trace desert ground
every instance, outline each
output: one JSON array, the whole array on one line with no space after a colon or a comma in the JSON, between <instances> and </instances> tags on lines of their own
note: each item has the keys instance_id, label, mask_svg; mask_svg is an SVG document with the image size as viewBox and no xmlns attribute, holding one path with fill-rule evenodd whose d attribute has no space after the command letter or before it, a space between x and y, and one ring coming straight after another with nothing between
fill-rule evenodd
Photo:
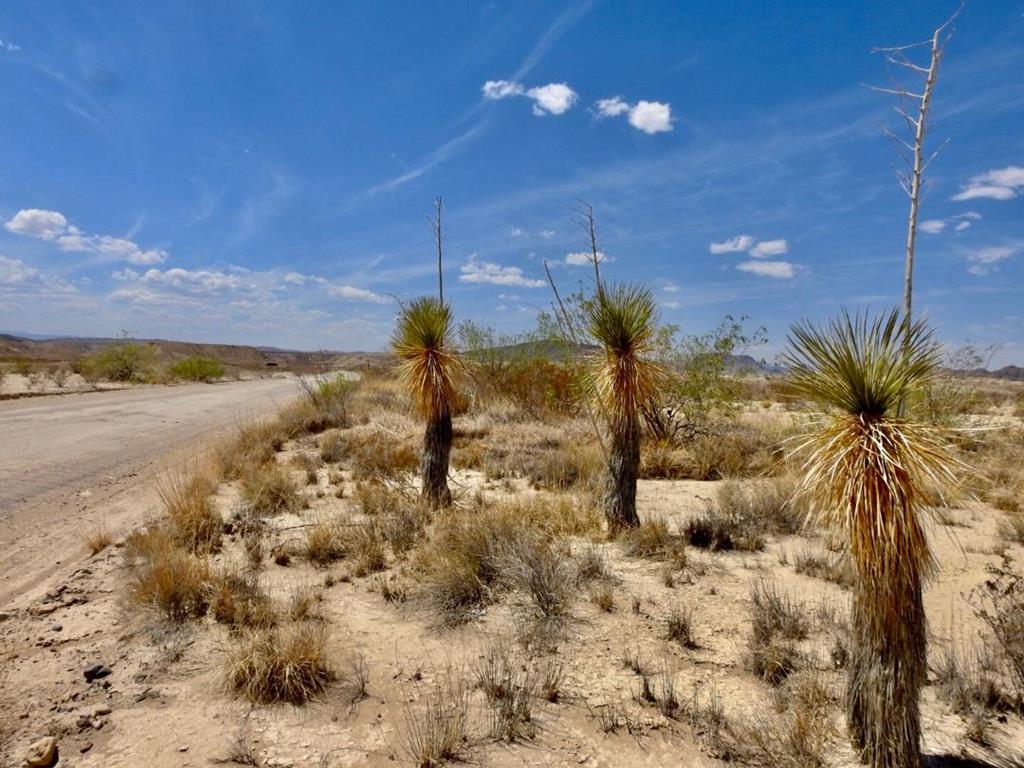
<instances>
[{"instance_id":1,"label":"desert ground","mask_svg":"<svg viewBox=\"0 0 1024 768\"><path fill-rule=\"evenodd\" d=\"M600 513L601 455L590 424L583 416L532 412L499 400L468 402L454 422L453 510L430 517L415 502L421 426L397 382L387 372L365 377L335 403L315 402L281 379L36 399L0 404L4 563L2 612L4 765L21 765L28 746L49 735L58 743L61 766L335 766L434 765L450 761L486 766L857 766L841 720L850 576L839 544L810 524L790 497L795 478L784 447L810 415L770 396L746 400L724 431L680 445L645 444L637 501L643 526L632 534L609 541ZM1024 560L1024 531L1017 502L1024 449L1018 389L1001 382L1000 399L986 398L963 445L965 464L983 465L984 478L966 470L955 499L936 509L929 535L940 567L925 597L930 629L930 678L921 704L928 766L1024 766L1024 723L1011 663L980 615L993 568L1018 569ZM274 675L281 658L296 662L293 680Z\"/></svg>"}]
</instances>

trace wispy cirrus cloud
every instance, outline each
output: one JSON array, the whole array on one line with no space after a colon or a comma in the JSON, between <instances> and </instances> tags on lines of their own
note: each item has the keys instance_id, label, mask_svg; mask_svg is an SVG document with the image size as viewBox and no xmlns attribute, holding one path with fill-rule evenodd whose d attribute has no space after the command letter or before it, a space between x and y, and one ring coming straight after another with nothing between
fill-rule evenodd
<instances>
[{"instance_id":1,"label":"wispy cirrus cloud","mask_svg":"<svg viewBox=\"0 0 1024 768\"><path fill-rule=\"evenodd\" d=\"M130 239L106 235L88 234L71 224L63 214L57 211L38 209L21 209L3 226L12 233L55 243L62 251L93 253L138 265L150 265L164 262L169 254L163 249L156 248L144 249Z\"/></svg>"},{"instance_id":2,"label":"wispy cirrus cloud","mask_svg":"<svg viewBox=\"0 0 1024 768\"><path fill-rule=\"evenodd\" d=\"M971 227L973 221L981 220L982 216L978 213L973 211L969 211L964 213L955 215L945 219L932 219L921 222L918 226L919 230L926 234L940 234L951 225L954 232L963 232Z\"/></svg>"},{"instance_id":3,"label":"wispy cirrus cloud","mask_svg":"<svg viewBox=\"0 0 1024 768\"><path fill-rule=\"evenodd\" d=\"M962 201L976 199L991 199L1001 201L1009 200L1018 196L1018 190L1024 186L1024 167L1011 165L1000 169L995 169L971 178L967 184L955 195L951 199L955 201Z\"/></svg>"},{"instance_id":4,"label":"wispy cirrus cloud","mask_svg":"<svg viewBox=\"0 0 1024 768\"><path fill-rule=\"evenodd\" d=\"M752 236L746 235L741 235L719 242L712 242L709 246L709 252L712 254L718 254L740 252L747 252L754 244L755 240Z\"/></svg>"},{"instance_id":5,"label":"wispy cirrus cloud","mask_svg":"<svg viewBox=\"0 0 1024 768\"><path fill-rule=\"evenodd\" d=\"M1024 251L1024 243L1016 242L1007 244L982 248L968 253L967 257L969 273L976 276L984 276L996 270L998 264Z\"/></svg>"}]
</instances>

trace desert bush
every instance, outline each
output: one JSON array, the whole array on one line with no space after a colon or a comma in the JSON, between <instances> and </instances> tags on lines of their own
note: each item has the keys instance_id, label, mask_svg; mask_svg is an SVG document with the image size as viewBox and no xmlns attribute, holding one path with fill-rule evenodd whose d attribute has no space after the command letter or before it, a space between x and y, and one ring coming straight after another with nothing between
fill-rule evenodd
<instances>
[{"instance_id":1,"label":"desert bush","mask_svg":"<svg viewBox=\"0 0 1024 768\"><path fill-rule=\"evenodd\" d=\"M684 534L689 545L713 551L739 550L744 551L761 551L765 544L764 537L760 530L760 520L735 515L737 509L723 509L717 504L710 504L703 512L690 519L685 526Z\"/></svg>"},{"instance_id":2,"label":"desert bush","mask_svg":"<svg viewBox=\"0 0 1024 768\"><path fill-rule=\"evenodd\" d=\"M190 467L170 472L157 482L157 489L177 541L188 550L195 554L215 552L220 548L223 522L213 502L212 495L216 488L216 482L211 475L194 467Z\"/></svg>"},{"instance_id":3,"label":"desert bush","mask_svg":"<svg viewBox=\"0 0 1024 768\"><path fill-rule=\"evenodd\" d=\"M170 365L168 371L170 376L175 379L198 382L212 382L223 377L225 372L222 364L217 359L201 356L190 356L177 361Z\"/></svg>"},{"instance_id":4,"label":"desert bush","mask_svg":"<svg viewBox=\"0 0 1024 768\"><path fill-rule=\"evenodd\" d=\"M206 615L209 604L210 568L205 558L194 555L180 547L172 533L163 527L153 526L129 535L125 545L126 591L128 600L137 605L154 610L173 622L181 622Z\"/></svg>"},{"instance_id":5,"label":"desert bush","mask_svg":"<svg viewBox=\"0 0 1024 768\"><path fill-rule=\"evenodd\" d=\"M600 549L592 545L583 548L576 556L577 583L583 584L593 581L601 581L612 582L616 578L606 557Z\"/></svg>"},{"instance_id":6,"label":"desert bush","mask_svg":"<svg viewBox=\"0 0 1024 768\"><path fill-rule=\"evenodd\" d=\"M624 552L630 556L670 561L681 569L686 564L686 558L683 537L670 532L668 525L664 519L654 518L642 522L639 526L622 532L619 540Z\"/></svg>"},{"instance_id":7,"label":"desert bush","mask_svg":"<svg viewBox=\"0 0 1024 768\"><path fill-rule=\"evenodd\" d=\"M984 583L973 591L971 596L977 616L988 626L1002 651L1009 669L1018 700L1024 703L1024 576L1013 570L1011 558L1004 554L1001 564L988 566L988 577Z\"/></svg>"},{"instance_id":8,"label":"desert bush","mask_svg":"<svg viewBox=\"0 0 1024 768\"><path fill-rule=\"evenodd\" d=\"M688 452L673 441L661 439L648 441L643 447L641 454L641 462L639 475L640 479L691 479L695 473L694 464Z\"/></svg>"},{"instance_id":9,"label":"desert bush","mask_svg":"<svg viewBox=\"0 0 1024 768\"><path fill-rule=\"evenodd\" d=\"M381 431L365 432L353 432L345 435L343 451L350 461L354 479L381 479L395 477L416 472L419 467L419 452L409 441L405 441Z\"/></svg>"},{"instance_id":10,"label":"desert bush","mask_svg":"<svg viewBox=\"0 0 1024 768\"><path fill-rule=\"evenodd\" d=\"M88 377L120 382L139 381L145 379L152 367L156 357L156 349L152 344L126 343L107 346L93 354L80 358L76 363L79 372Z\"/></svg>"},{"instance_id":11,"label":"desert bush","mask_svg":"<svg viewBox=\"0 0 1024 768\"><path fill-rule=\"evenodd\" d=\"M776 584L772 581L762 579L751 586L751 614L752 632L749 643L751 667L753 672L766 682L775 686L779 685L797 669L801 657L793 641L806 638L808 630L808 621L801 608L792 602L789 597L779 592Z\"/></svg>"},{"instance_id":12,"label":"desert bush","mask_svg":"<svg viewBox=\"0 0 1024 768\"><path fill-rule=\"evenodd\" d=\"M302 506L295 483L283 468L273 462L261 465L249 465L244 469L241 477L242 497L256 514L270 516L296 510Z\"/></svg>"},{"instance_id":13,"label":"desert bush","mask_svg":"<svg viewBox=\"0 0 1024 768\"><path fill-rule=\"evenodd\" d=\"M571 443L567 445L557 445L539 452L525 461L524 472L535 488L556 491L565 491L581 483L599 476L603 468L602 456L598 446L592 442L583 444Z\"/></svg>"},{"instance_id":14,"label":"desert bush","mask_svg":"<svg viewBox=\"0 0 1024 768\"><path fill-rule=\"evenodd\" d=\"M329 431L322 435L318 441L318 446L321 460L325 463L335 463L341 460L344 455L344 442L340 432L336 431Z\"/></svg>"},{"instance_id":15,"label":"desert bush","mask_svg":"<svg viewBox=\"0 0 1024 768\"><path fill-rule=\"evenodd\" d=\"M576 581L575 574L571 569L571 563L552 547L551 543L535 532L523 530L516 537L500 542L493 554L504 581L507 585L528 595L540 616L545 619L558 619L567 612Z\"/></svg>"},{"instance_id":16,"label":"desert bush","mask_svg":"<svg viewBox=\"0 0 1024 768\"><path fill-rule=\"evenodd\" d=\"M323 694L334 677L334 673L326 658L325 648L327 635L323 624L301 622L282 629L257 630L245 636L229 651L226 662L226 678L229 688L255 703L266 704L280 703L303 704Z\"/></svg>"},{"instance_id":17,"label":"desert bush","mask_svg":"<svg viewBox=\"0 0 1024 768\"><path fill-rule=\"evenodd\" d=\"M1004 691L997 661L986 646L978 644L967 646L957 642L950 642L941 646L929 664L938 696L949 703L953 711L965 717L972 717L986 710L1009 710L1015 705L1014 696Z\"/></svg>"},{"instance_id":18,"label":"desert bush","mask_svg":"<svg viewBox=\"0 0 1024 768\"><path fill-rule=\"evenodd\" d=\"M417 500L403 498L398 506L391 512L378 516L377 525L379 534L391 547L392 551L397 557L401 557L423 538L426 526L429 520L429 511L427 507Z\"/></svg>"},{"instance_id":19,"label":"desert bush","mask_svg":"<svg viewBox=\"0 0 1024 768\"><path fill-rule=\"evenodd\" d=\"M380 533L379 524L374 522L351 526L345 530L345 547L349 555L353 558L354 566L353 575L360 577L383 570L387 567L387 562L383 539Z\"/></svg>"},{"instance_id":20,"label":"desert bush","mask_svg":"<svg viewBox=\"0 0 1024 768\"><path fill-rule=\"evenodd\" d=\"M48 371L48 375L56 387L63 389L65 386L69 377L72 373L70 369L62 365L51 366Z\"/></svg>"},{"instance_id":21,"label":"desert bush","mask_svg":"<svg viewBox=\"0 0 1024 768\"><path fill-rule=\"evenodd\" d=\"M42 370L37 370L30 374L29 373L27 385L30 390L37 390L41 391L45 389L49 379L47 371Z\"/></svg>"},{"instance_id":22,"label":"desert bush","mask_svg":"<svg viewBox=\"0 0 1024 768\"><path fill-rule=\"evenodd\" d=\"M231 570L223 570L213 576L209 585L210 599L210 613L214 620L235 630L248 629L268 629L276 623L277 617L269 595L262 586L256 573Z\"/></svg>"},{"instance_id":23,"label":"desert bush","mask_svg":"<svg viewBox=\"0 0 1024 768\"><path fill-rule=\"evenodd\" d=\"M615 592L610 583L603 581L595 585L591 588L589 597L590 601L602 611L610 614L615 609Z\"/></svg>"},{"instance_id":24,"label":"desert bush","mask_svg":"<svg viewBox=\"0 0 1024 768\"><path fill-rule=\"evenodd\" d=\"M530 496L519 495L498 505L497 509L502 514L522 521L525 526L541 531L547 536L554 537L595 534L601 530L603 519L600 510L585 498L574 498L563 495L547 495L538 494Z\"/></svg>"},{"instance_id":25,"label":"desert bush","mask_svg":"<svg viewBox=\"0 0 1024 768\"><path fill-rule=\"evenodd\" d=\"M405 718L404 741L407 753L417 768L433 768L448 761L457 760L467 748L467 738L469 727L469 691L462 677L455 669L449 667L437 674L435 678L418 697L419 706L406 705Z\"/></svg>"},{"instance_id":26,"label":"desert bush","mask_svg":"<svg viewBox=\"0 0 1024 768\"><path fill-rule=\"evenodd\" d=\"M301 399L283 411L280 418L290 436L302 434L317 434L332 428L344 428L350 426L349 408L355 383L342 375L318 375L311 377L300 377L299 382L302 393Z\"/></svg>"}]
</instances>

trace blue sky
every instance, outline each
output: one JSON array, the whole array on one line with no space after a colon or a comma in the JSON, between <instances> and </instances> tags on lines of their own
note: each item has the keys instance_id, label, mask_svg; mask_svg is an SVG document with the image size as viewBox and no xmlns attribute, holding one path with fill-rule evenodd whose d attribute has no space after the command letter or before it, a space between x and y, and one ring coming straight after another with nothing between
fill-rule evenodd
<instances>
[{"instance_id":1,"label":"blue sky","mask_svg":"<svg viewBox=\"0 0 1024 768\"><path fill-rule=\"evenodd\" d=\"M711 328L725 313L744 314L768 328L773 355L793 320L826 318L841 307L882 309L900 302L907 202L889 167L897 158L881 127L899 129L891 98L863 86L888 80L886 65L871 47L920 41L957 6L955 1L824 3L743 1L638 3L260 3L8 2L0 12L0 329L83 335L132 335L308 348L381 349L386 345L398 297L434 291L432 241L426 218L436 195L446 198L446 291L459 318L472 318L509 332L529 326L550 300L543 260L566 290L590 274L573 256L587 246L572 214L581 198L595 207L608 278L648 281L656 290L663 318L693 333ZM922 211L915 301L949 342L1001 343L998 363L1024 360L1024 1L972 0L956 22L933 105L931 147L948 142L930 170Z\"/></svg>"}]
</instances>

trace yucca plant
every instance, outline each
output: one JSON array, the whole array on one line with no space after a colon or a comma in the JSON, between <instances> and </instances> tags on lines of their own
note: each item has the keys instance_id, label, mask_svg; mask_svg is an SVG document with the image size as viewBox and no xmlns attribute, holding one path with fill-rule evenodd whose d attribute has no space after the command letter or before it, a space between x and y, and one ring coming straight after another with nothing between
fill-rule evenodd
<instances>
[{"instance_id":1,"label":"yucca plant","mask_svg":"<svg viewBox=\"0 0 1024 768\"><path fill-rule=\"evenodd\" d=\"M422 478L422 496L432 508L450 506L452 498L448 484L449 461L453 437L452 416L456 377L462 369L462 360L450 344L453 327L450 307L435 298L423 297L401 306L392 342L393 349L400 359L399 377L407 388L417 409L426 421L421 464Z\"/></svg>"},{"instance_id":2,"label":"yucca plant","mask_svg":"<svg viewBox=\"0 0 1024 768\"><path fill-rule=\"evenodd\" d=\"M640 524L636 509L636 492L641 440L640 408L651 398L656 387L659 369L648 356L657 326L657 310L652 292L647 287L628 285L606 288L599 283L595 296L584 307L586 331L601 347L592 360L588 371L590 384L608 422L610 441L608 453L608 477L604 500L605 514L611 535Z\"/></svg>"},{"instance_id":3,"label":"yucca plant","mask_svg":"<svg viewBox=\"0 0 1024 768\"><path fill-rule=\"evenodd\" d=\"M784 357L794 392L824 407L824 414L795 446L804 472L800 490L809 497L820 523L840 534L856 571L852 615L852 648L846 699L847 718L851 739L863 760L876 768L905 768L921 766L919 692L926 679L926 623L921 590L936 567L925 531L928 489L952 484L958 464L938 430L897 417L900 401L931 378L940 362L940 352L930 330L920 321L906 327L898 310L874 319L845 313L822 329L804 323L793 328Z\"/></svg>"}]
</instances>

